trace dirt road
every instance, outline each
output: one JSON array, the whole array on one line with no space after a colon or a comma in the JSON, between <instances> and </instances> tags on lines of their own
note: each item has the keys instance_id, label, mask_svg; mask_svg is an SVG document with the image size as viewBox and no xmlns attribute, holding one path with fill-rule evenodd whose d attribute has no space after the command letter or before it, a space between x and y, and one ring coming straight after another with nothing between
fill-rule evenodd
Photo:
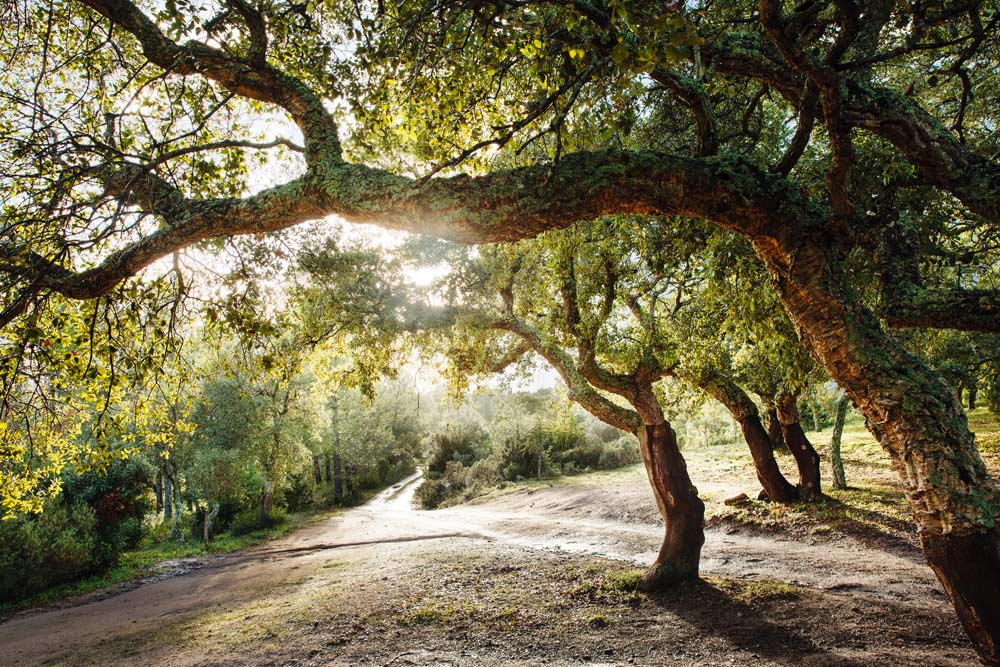
<instances>
[{"instance_id":1,"label":"dirt road","mask_svg":"<svg viewBox=\"0 0 1000 667\"><path fill-rule=\"evenodd\" d=\"M626 493L577 486L511 494L486 504L426 512L411 507L416 475L362 506L255 549L200 562L196 570L66 608L23 613L0 624L0 665L155 664L159 665L614 664L726 665L749 661L757 665L972 664L973 656L934 577L916 552L871 548L852 541L803 541L717 530L708 531L702 568L709 581L650 599L615 585L621 569L649 563L659 542L660 529L654 525L599 517L601 505L637 501Z\"/></svg>"}]
</instances>

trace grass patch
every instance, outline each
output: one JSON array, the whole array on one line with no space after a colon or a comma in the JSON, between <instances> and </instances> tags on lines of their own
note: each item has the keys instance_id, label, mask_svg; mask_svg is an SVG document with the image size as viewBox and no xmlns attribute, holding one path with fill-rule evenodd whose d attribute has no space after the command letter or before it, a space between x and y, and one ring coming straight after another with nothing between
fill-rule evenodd
<instances>
[{"instance_id":1,"label":"grass patch","mask_svg":"<svg viewBox=\"0 0 1000 667\"><path fill-rule=\"evenodd\" d=\"M586 621L588 626L593 629L599 629L607 627L611 622L608 616L602 613L596 613L589 616Z\"/></svg>"},{"instance_id":2,"label":"grass patch","mask_svg":"<svg viewBox=\"0 0 1000 667\"><path fill-rule=\"evenodd\" d=\"M644 596L636 590L644 571L637 569L621 569L611 564L599 563L591 563L582 567L572 566L565 570L567 579L573 585L569 592L571 596L608 604L625 604L634 605L641 601Z\"/></svg>"},{"instance_id":3,"label":"grass patch","mask_svg":"<svg viewBox=\"0 0 1000 667\"><path fill-rule=\"evenodd\" d=\"M447 624L455 620L456 617L464 615L463 610L455 606L451 605L443 606L432 605L418 607L409 611L402 617L401 622L405 625L430 624Z\"/></svg>"},{"instance_id":4,"label":"grass patch","mask_svg":"<svg viewBox=\"0 0 1000 667\"><path fill-rule=\"evenodd\" d=\"M199 542L192 541L188 535L183 543L171 540L165 535L165 530L155 530L143 537L136 549L122 553L117 564L106 571L48 589L18 602L0 604L0 616L5 616L27 608L54 604L64 600L96 591L129 583L155 573L157 566L164 562L234 552L281 537L301 527L330 515L329 511L289 514L286 522L239 536L234 536L224 533L214 538L207 549Z\"/></svg>"},{"instance_id":5,"label":"grass patch","mask_svg":"<svg viewBox=\"0 0 1000 667\"><path fill-rule=\"evenodd\" d=\"M775 580L752 581L706 578L706 582L725 593L731 600L739 604L750 605L779 600L792 600L801 598L804 594L804 590L791 584Z\"/></svg>"}]
</instances>

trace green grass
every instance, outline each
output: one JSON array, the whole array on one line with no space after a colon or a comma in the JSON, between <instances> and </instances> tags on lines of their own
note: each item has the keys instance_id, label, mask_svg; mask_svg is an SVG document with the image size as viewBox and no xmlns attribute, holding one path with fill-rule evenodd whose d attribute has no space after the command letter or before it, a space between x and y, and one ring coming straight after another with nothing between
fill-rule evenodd
<instances>
[{"instance_id":1,"label":"green grass","mask_svg":"<svg viewBox=\"0 0 1000 667\"><path fill-rule=\"evenodd\" d=\"M816 503L797 503L786 505L753 501L739 506L730 507L706 501L708 521L730 523L771 530L786 530L808 534L841 534L864 538L900 540L915 544L916 537L910 510L888 456L868 432L860 415L852 413L845 426L842 438L842 454L846 467L848 489L838 490L830 486L829 449L832 429L806 433L821 454L825 499ZM1000 472L1000 419L981 407L968 413L970 429L975 433L978 447L988 467L995 476ZM795 467L790 457L778 452L779 463L790 480L795 480ZM693 452L688 456L699 456Z\"/></svg>"},{"instance_id":2,"label":"green grass","mask_svg":"<svg viewBox=\"0 0 1000 667\"><path fill-rule=\"evenodd\" d=\"M136 549L122 553L117 564L106 571L48 589L18 602L0 604L0 617L28 608L54 604L67 599L140 579L153 573L159 564L168 561L234 552L281 537L296 529L330 515L330 511L289 514L286 521L274 526L235 537L225 533L214 538L207 549L199 542L194 541L187 534L184 542L178 542L167 538L165 527L159 527L143 537Z\"/></svg>"},{"instance_id":3,"label":"green grass","mask_svg":"<svg viewBox=\"0 0 1000 667\"><path fill-rule=\"evenodd\" d=\"M753 581L724 579L709 577L704 580L710 585L725 593L732 601L745 605L750 605L777 600L793 600L801 597L805 594L805 590L782 581L772 580Z\"/></svg>"}]
</instances>

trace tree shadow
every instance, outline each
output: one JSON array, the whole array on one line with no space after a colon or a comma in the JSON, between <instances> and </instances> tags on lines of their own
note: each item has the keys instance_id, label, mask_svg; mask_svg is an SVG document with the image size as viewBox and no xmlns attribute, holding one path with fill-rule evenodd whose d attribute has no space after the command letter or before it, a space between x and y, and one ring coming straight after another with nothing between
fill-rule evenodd
<instances>
[{"instance_id":1,"label":"tree shadow","mask_svg":"<svg viewBox=\"0 0 1000 667\"><path fill-rule=\"evenodd\" d=\"M837 656L820 646L805 633L810 630L809 619L803 619L803 627L788 627L769 619L761 608L738 599L731 593L709 581L699 579L681 583L667 591L648 595L649 600L662 609L675 615L695 628L701 635L719 637L739 649L762 656L781 664L800 665L804 657L809 656L823 659L822 664L832 667L869 667L870 662ZM769 607L773 610L775 602L786 596L780 594L772 598Z\"/></svg>"},{"instance_id":2,"label":"tree shadow","mask_svg":"<svg viewBox=\"0 0 1000 667\"><path fill-rule=\"evenodd\" d=\"M839 499L824 495L818 506L822 513L822 518L836 530L854 539L868 547L883 550L916 563L924 562L923 556L914 541L906 538L902 534L915 534L915 524L910 518L903 518L863 506L859 503L849 503ZM846 491L873 497L875 501L889 504L897 498L893 490L857 489L849 487Z\"/></svg>"}]
</instances>

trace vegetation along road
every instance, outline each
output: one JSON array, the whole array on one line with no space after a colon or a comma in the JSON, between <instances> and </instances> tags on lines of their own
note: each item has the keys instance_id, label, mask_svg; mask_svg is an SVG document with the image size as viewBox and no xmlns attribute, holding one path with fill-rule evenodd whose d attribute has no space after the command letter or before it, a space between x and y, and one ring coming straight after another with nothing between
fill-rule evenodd
<instances>
[{"instance_id":1,"label":"vegetation along road","mask_svg":"<svg viewBox=\"0 0 1000 667\"><path fill-rule=\"evenodd\" d=\"M618 472L584 476L549 488L520 488L482 503L432 511L414 510L412 500L420 475L406 479L364 505L257 548L195 562L191 570L117 594L92 596L62 608L21 613L0 625L3 665L79 665L152 664L171 665L598 664L728 665L751 661L763 665L966 665L975 660L940 586L913 546L865 544L855 539L785 539L720 523L707 531L703 581L650 597L632 591L641 566L658 547L661 528L644 520L643 470L636 466Z\"/></svg>"}]
</instances>

